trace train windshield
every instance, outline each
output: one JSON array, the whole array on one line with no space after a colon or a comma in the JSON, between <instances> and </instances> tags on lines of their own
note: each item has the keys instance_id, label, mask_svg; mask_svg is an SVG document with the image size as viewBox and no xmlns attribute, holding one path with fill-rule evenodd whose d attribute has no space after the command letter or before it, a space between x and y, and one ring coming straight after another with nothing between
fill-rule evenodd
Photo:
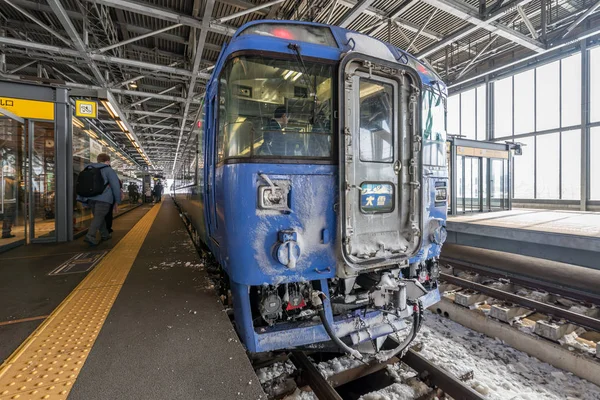
<instances>
[{"instance_id":1,"label":"train windshield","mask_svg":"<svg viewBox=\"0 0 600 400\"><path fill-rule=\"evenodd\" d=\"M425 165L442 167L446 166L446 139L445 116L445 100L442 96L429 90L424 90L423 93L423 162Z\"/></svg>"},{"instance_id":2,"label":"train windshield","mask_svg":"<svg viewBox=\"0 0 600 400\"><path fill-rule=\"evenodd\" d=\"M332 65L324 63L311 63L299 57L287 60L275 59L258 56L239 56L229 61L220 78L219 105L218 161L230 158L306 158L317 159L332 158Z\"/></svg>"}]
</instances>

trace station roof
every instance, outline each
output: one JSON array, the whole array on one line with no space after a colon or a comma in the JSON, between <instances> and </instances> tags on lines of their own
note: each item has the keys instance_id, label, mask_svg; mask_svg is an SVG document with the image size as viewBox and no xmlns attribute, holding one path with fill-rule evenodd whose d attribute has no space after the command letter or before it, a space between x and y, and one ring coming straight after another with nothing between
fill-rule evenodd
<instances>
[{"instance_id":1,"label":"station roof","mask_svg":"<svg viewBox=\"0 0 600 400\"><path fill-rule=\"evenodd\" d=\"M600 1L596 0L325 0L99 0L0 0L0 52L6 54L5 72L0 72L0 78L14 80L33 80L70 86L73 95L85 96L100 89L107 91L154 167L172 171L195 125L206 81L224 43L228 42L237 28L250 21L264 19L304 20L342 26L388 42L413 54L431 65L446 83L457 85L523 59L541 56L585 37L597 37L600 30ZM130 142L105 110L101 109L98 124L137 157ZM547 11L542 18L542 3Z\"/></svg>"}]
</instances>

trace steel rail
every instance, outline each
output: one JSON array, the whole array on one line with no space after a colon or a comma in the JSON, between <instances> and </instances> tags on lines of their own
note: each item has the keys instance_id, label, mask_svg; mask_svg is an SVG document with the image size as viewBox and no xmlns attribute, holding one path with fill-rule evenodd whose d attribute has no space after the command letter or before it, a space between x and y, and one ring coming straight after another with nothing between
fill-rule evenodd
<instances>
[{"instance_id":1,"label":"steel rail","mask_svg":"<svg viewBox=\"0 0 600 400\"><path fill-rule=\"evenodd\" d=\"M462 382L452 374L445 370L435 365L410 348L401 360L421 375L426 374L433 385L438 387L455 400L482 400L486 398Z\"/></svg>"},{"instance_id":2,"label":"steel rail","mask_svg":"<svg viewBox=\"0 0 600 400\"><path fill-rule=\"evenodd\" d=\"M452 267L479 273L494 278L505 279L509 279L511 283L531 288L541 289L557 295L600 305L600 294L593 293L542 280L535 278L517 274L488 266L470 262L454 258L446 257L442 256L440 260Z\"/></svg>"},{"instance_id":3,"label":"steel rail","mask_svg":"<svg viewBox=\"0 0 600 400\"><path fill-rule=\"evenodd\" d=\"M444 281L482 293L501 300L517 304L547 314L560 318L565 319L576 324L587 327L600 332L600 320L581 314L575 313L571 311L530 299L511 293L497 289L447 274L441 272L440 277Z\"/></svg>"},{"instance_id":4,"label":"steel rail","mask_svg":"<svg viewBox=\"0 0 600 400\"><path fill-rule=\"evenodd\" d=\"M297 369L301 370L304 378L318 398L320 400L342 400L342 397L337 392L321 374L314 364L310 360L304 352L292 352L291 357L290 357Z\"/></svg>"}]
</instances>

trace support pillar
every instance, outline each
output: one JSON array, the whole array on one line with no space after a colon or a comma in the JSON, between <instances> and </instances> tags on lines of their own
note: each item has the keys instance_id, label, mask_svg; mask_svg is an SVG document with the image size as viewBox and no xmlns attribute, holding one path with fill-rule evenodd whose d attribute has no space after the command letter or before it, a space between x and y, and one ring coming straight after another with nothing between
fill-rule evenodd
<instances>
[{"instance_id":1,"label":"support pillar","mask_svg":"<svg viewBox=\"0 0 600 400\"><path fill-rule=\"evenodd\" d=\"M587 211L587 202L590 192L589 188L590 180L590 162L589 139L589 120L590 98L590 72L589 53L587 49L587 39L580 40L581 60L581 166L580 199L580 211Z\"/></svg>"},{"instance_id":2,"label":"support pillar","mask_svg":"<svg viewBox=\"0 0 600 400\"><path fill-rule=\"evenodd\" d=\"M73 236L73 194L74 190L73 186L72 147L72 134L71 111L68 92L65 88L56 88L55 113L56 167L55 177L56 181L56 241L61 242L72 240Z\"/></svg>"}]
</instances>

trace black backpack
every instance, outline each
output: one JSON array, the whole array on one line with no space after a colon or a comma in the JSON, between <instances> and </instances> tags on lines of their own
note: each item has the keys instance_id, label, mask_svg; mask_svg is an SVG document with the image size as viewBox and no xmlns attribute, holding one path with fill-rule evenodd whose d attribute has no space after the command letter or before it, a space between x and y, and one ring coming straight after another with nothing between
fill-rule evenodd
<instances>
[{"instance_id":1,"label":"black backpack","mask_svg":"<svg viewBox=\"0 0 600 400\"><path fill-rule=\"evenodd\" d=\"M96 196L102 194L108 185L104 180L101 170L107 166L98 167L88 166L78 175L76 186L76 191L77 195L87 198Z\"/></svg>"}]
</instances>

